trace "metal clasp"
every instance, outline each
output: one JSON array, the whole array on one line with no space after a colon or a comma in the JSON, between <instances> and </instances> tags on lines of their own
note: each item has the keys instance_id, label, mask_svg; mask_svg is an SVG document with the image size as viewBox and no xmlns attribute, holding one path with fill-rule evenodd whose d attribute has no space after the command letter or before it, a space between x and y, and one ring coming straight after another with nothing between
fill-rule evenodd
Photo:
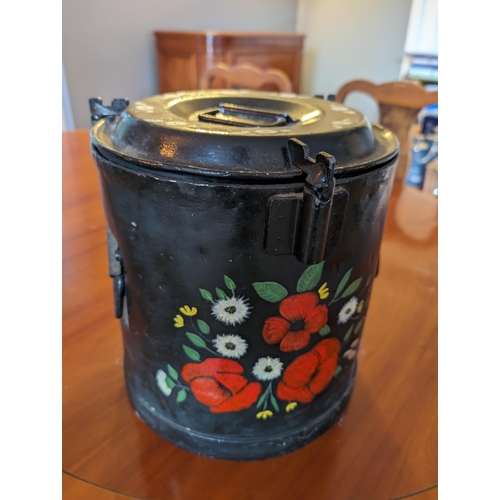
<instances>
[{"instance_id":1,"label":"metal clasp","mask_svg":"<svg viewBox=\"0 0 500 500\"><path fill-rule=\"evenodd\" d=\"M335 184L334 172L335 159L332 155L322 152L317 155L315 161L310 157L308 146L300 141L292 138L288 142L288 146L291 163L307 174L304 188L302 217L299 243L296 253L298 260L307 264L314 264L323 260L332 206L332 201Z\"/></svg>"},{"instance_id":2,"label":"metal clasp","mask_svg":"<svg viewBox=\"0 0 500 500\"><path fill-rule=\"evenodd\" d=\"M276 195L270 198L268 208L268 221L265 246L268 253L274 255L295 254L298 260L306 264L315 264L323 260L326 246L336 244L342 234L343 224L348 198L348 192L343 189L335 189L336 182L334 176L335 159L332 155L322 152L317 155L315 160L309 156L309 149L307 145L297 139L292 138L288 142L289 157L292 164L307 174L305 180L303 193L298 194ZM334 217L332 217L332 209L335 208Z\"/></svg>"},{"instance_id":3,"label":"metal clasp","mask_svg":"<svg viewBox=\"0 0 500 500\"><path fill-rule=\"evenodd\" d=\"M113 279L113 289L115 312L116 318L122 318L125 295L125 280L124 271L121 254L118 245L117 241L108 226L107 230L108 252L109 274Z\"/></svg>"},{"instance_id":4,"label":"metal clasp","mask_svg":"<svg viewBox=\"0 0 500 500\"><path fill-rule=\"evenodd\" d=\"M89 99L89 103L91 114L91 120L93 125L99 120L104 117L109 116L115 116L120 114L128 107L129 103L128 99L121 98L117 99L113 99L109 107L103 105L102 98L98 97Z\"/></svg>"}]
</instances>

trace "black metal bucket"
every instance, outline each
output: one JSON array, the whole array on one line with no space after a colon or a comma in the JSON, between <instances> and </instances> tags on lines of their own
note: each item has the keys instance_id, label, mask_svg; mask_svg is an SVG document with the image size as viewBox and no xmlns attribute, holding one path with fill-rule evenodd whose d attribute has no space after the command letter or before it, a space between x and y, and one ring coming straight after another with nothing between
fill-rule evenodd
<instances>
[{"instance_id":1,"label":"black metal bucket","mask_svg":"<svg viewBox=\"0 0 500 500\"><path fill-rule=\"evenodd\" d=\"M393 135L379 126L370 126L361 114L342 105L299 96L239 91L210 91L160 95L128 106L127 101L117 101L108 109L97 100L91 100L93 154L99 170L109 238L110 273L114 280L116 315L121 318L125 355L124 365L129 397L142 419L164 439L196 453L230 460L252 460L279 456L303 446L331 427L344 411L351 393L356 371L356 357L377 264L398 146ZM309 157L306 143L317 155L315 160Z\"/></svg>"}]
</instances>

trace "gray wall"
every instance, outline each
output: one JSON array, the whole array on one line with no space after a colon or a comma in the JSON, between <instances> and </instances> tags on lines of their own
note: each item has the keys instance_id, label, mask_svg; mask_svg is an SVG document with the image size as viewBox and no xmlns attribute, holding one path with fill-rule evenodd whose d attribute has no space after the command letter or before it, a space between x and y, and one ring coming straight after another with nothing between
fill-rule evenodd
<instances>
[{"instance_id":1,"label":"gray wall","mask_svg":"<svg viewBox=\"0 0 500 500\"><path fill-rule=\"evenodd\" d=\"M381 83L399 79L411 4L411 0L298 0L297 31L306 35L301 87L302 93L313 94L335 94L342 84L354 79L367 79L377 83ZM359 109L373 121L378 119L377 105L370 99L357 94L347 98L346 104Z\"/></svg>"},{"instance_id":2,"label":"gray wall","mask_svg":"<svg viewBox=\"0 0 500 500\"><path fill-rule=\"evenodd\" d=\"M297 0L90 0L63 0L62 7L63 17L62 22L63 60L69 91L74 121L77 128L90 128L88 98L100 95L107 104L114 97L127 97L132 101L156 94L158 90L157 83L156 58L153 31L158 30L201 30L279 32L294 32L296 24Z\"/></svg>"}]
</instances>

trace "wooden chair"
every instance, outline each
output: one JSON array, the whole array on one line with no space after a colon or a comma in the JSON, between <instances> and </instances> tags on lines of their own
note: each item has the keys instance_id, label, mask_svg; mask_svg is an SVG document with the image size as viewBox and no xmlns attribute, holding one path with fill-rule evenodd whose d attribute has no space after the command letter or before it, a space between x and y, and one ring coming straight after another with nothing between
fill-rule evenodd
<instances>
[{"instance_id":1,"label":"wooden chair","mask_svg":"<svg viewBox=\"0 0 500 500\"><path fill-rule=\"evenodd\" d=\"M264 87L274 87L280 92L292 92L292 85L288 77L283 71L276 69L271 69L263 70L256 66L251 64L243 64L232 67L224 63L219 63L207 71L201 81L200 89L221 88L240 88L258 90Z\"/></svg>"},{"instance_id":2,"label":"wooden chair","mask_svg":"<svg viewBox=\"0 0 500 500\"><path fill-rule=\"evenodd\" d=\"M342 104L350 92L361 92L367 94L377 101L380 114L380 124L394 133L400 142L400 154L395 176L394 182L403 184L405 182L409 166L410 138L410 131L416 117L421 109L427 106L438 102L438 91L428 92L420 83L405 81L390 82L378 85L366 80L356 80L347 83L340 88L334 99Z\"/></svg>"}]
</instances>

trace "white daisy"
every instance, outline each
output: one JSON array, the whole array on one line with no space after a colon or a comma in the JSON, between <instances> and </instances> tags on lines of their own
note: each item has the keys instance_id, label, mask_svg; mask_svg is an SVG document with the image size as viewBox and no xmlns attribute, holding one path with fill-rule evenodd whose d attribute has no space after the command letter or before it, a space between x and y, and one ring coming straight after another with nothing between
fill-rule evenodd
<instances>
[{"instance_id":1,"label":"white daisy","mask_svg":"<svg viewBox=\"0 0 500 500\"><path fill-rule=\"evenodd\" d=\"M166 396L170 396L172 389L171 389L167 386L166 379L167 375L162 369L158 370L156 376L157 384L162 393L166 395Z\"/></svg>"},{"instance_id":2,"label":"white daisy","mask_svg":"<svg viewBox=\"0 0 500 500\"><path fill-rule=\"evenodd\" d=\"M339 313L338 318L338 323L343 324L347 322L351 318L355 312L358 304L358 300L356 297L352 297L342 308Z\"/></svg>"},{"instance_id":3,"label":"white daisy","mask_svg":"<svg viewBox=\"0 0 500 500\"><path fill-rule=\"evenodd\" d=\"M272 380L280 376L282 371L283 365L279 358L264 357L259 359L254 366L252 370L253 375L258 379L262 381Z\"/></svg>"},{"instance_id":4,"label":"white daisy","mask_svg":"<svg viewBox=\"0 0 500 500\"><path fill-rule=\"evenodd\" d=\"M222 355L229 358L239 358L245 354L248 346L246 341L241 337L237 335L229 334L224 334L222 335L217 335L216 339L214 340L214 344L218 352Z\"/></svg>"},{"instance_id":5,"label":"white daisy","mask_svg":"<svg viewBox=\"0 0 500 500\"><path fill-rule=\"evenodd\" d=\"M212 307L212 313L218 320L227 325L234 326L242 323L250 316L250 307L247 303L247 299L240 297L230 297L232 298L220 299L215 302Z\"/></svg>"}]
</instances>

